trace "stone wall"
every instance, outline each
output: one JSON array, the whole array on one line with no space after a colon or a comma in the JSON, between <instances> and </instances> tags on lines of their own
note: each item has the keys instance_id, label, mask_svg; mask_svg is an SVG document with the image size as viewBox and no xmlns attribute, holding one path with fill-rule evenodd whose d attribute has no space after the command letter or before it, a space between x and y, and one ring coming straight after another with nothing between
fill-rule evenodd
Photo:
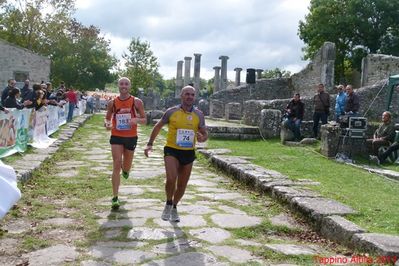
<instances>
[{"instance_id":1,"label":"stone wall","mask_svg":"<svg viewBox=\"0 0 399 266\"><path fill-rule=\"evenodd\" d=\"M290 80L289 78L279 78L277 79L265 79L257 80L255 86L251 88L249 85L244 85L233 88L220 91L216 92L210 97L211 101L216 100L220 101L223 105L223 106L230 102L236 102L242 104L248 100L258 100L286 98L291 98L293 94L293 91ZM212 116L212 110L210 115Z\"/></svg>"},{"instance_id":2,"label":"stone wall","mask_svg":"<svg viewBox=\"0 0 399 266\"><path fill-rule=\"evenodd\" d=\"M264 109L274 109L282 111L284 113L285 108L291 100L291 98L287 99L267 100L252 100L244 102L243 113L243 123L249 125L254 126L258 126L260 121L261 115L261 111ZM301 100L304 104L305 109L304 116L304 121L309 121L313 120L313 97L301 97ZM335 106L335 95L330 95L331 106ZM334 119L333 108L331 108L330 120Z\"/></svg>"},{"instance_id":3,"label":"stone wall","mask_svg":"<svg viewBox=\"0 0 399 266\"><path fill-rule=\"evenodd\" d=\"M29 50L17 46L9 43L3 40L0 40L0 91L7 85L7 80L13 78L17 80L17 87L22 88L24 79L28 78L33 82L49 81L50 69L51 62L49 58L36 54Z\"/></svg>"},{"instance_id":4,"label":"stone wall","mask_svg":"<svg viewBox=\"0 0 399 266\"><path fill-rule=\"evenodd\" d=\"M387 106L388 96L389 92L389 88L383 85L388 81L386 80L382 80L370 86L363 87L354 91L359 95L360 101L360 112L363 116L368 109L366 116L369 120L376 121L380 121L382 113L386 110ZM395 122L399 122L399 116L398 118L399 108L399 97L398 92L395 91L393 95L391 106L391 110L390 110L393 114Z\"/></svg>"},{"instance_id":5,"label":"stone wall","mask_svg":"<svg viewBox=\"0 0 399 266\"><path fill-rule=\"evenodd\" d=\"M399 74L399 57L392 56L380 54L370 54L365 57L362 60L361 87L372 85L379 81L383 79L387 79L391 75Z\"/></svg>"},{"instance_id":6,"label":"stone wall","mask_svg":"<svg viewBox=\"0 0 399 266\"><path fill-rule=\"evenodd\" d=\"M315 93L317 84L321 83L325 84L326 90L331 93L334 86L334 66L336 54L335 53L335 44L330 42L325 42L313 59L303 70L291 76L292 82L292 86L294 91L299 93L304 96L310 96Z\"/></svg>"}]
</instances>

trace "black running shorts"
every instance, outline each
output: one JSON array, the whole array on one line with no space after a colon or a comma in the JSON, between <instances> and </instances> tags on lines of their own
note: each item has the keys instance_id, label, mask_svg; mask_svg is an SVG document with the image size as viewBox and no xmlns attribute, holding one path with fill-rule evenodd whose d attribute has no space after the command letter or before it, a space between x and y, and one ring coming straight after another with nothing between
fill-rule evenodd
<instances>
[{"instance_id":1,"label":"black running shorts","mask_svg":"<svg viewBox=\"0 0 399 266\"><path fill-rule=\"evenodd\" d=\"M186 165L192 163L196 158L195 151L193 150L181 150L165 146L164 149L164 156L170 156L174 157L178 160L181 165Z\"/></svg>"},{"instance_id":2,"label":"black running shorts","mask_svg":"<svg viewBox=\"0 0 399 266\"><path fill-rule=\"evenodd\" d=\"M137 137L127 137L111 136L110 140L110 144L113 145L123 145L125 149L132 151L134 151L136 147L137 143Z\"/></svg>"}]
</instances>

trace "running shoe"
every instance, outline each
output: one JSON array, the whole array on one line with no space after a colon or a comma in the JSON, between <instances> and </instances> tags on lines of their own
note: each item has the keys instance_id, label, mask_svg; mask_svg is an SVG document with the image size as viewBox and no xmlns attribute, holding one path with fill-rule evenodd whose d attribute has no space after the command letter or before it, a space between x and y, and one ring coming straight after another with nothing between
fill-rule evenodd
<instances>
[{"instance_id":1,"label":"running shoe","mask_svg":"<svg viewBox=\"0 0 399 266\"><path fill-rule=\"evenodd\" d=\"M122 176L124 179L128 179L129 175L129 172L126 172L122 170Z\"/></svg>"},{"instance_id":2,"label":"running shoe","mask_svg":"<svg viewBox=\"0 0 399 266\"><path fill-rule=\"evenodd\" d=\"M173 207L173 205L165 205L165 207L162 213L161 218L162 220L167 221L169 220L171 215L171 211Z\"/></svg>"},{"instance_id":3,"label":"running shoe","mask_svg":"<svg viewBox=\"0 0 399 266\"><path fill-rule=\"evenodd\" d=\"M172 208L170 215L170 221L173 222L180 222L180 218L177 211L177 208Z\"/></svg>"},{"instance_id":4,"label":"running shoe","mask_svg":"<svg viewBox=\"0 0 399 266\"><path fill-rule=\"evenodd\" d=\"M119 209L120 205L119 199L117 197L113 197L115 198L112 198L112 209L117 210L115 209Z\"/></svg>"}]
</instances>

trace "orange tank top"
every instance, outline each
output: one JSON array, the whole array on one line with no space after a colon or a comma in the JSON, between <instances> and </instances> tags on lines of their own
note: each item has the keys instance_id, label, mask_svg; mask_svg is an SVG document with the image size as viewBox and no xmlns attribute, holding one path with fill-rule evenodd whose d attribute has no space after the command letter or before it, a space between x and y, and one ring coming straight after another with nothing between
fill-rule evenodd
<instances>
[{"instance_id":1,"label":"orange tank top","mask_svg":"<svg viewBox=\"0 0 399 266\"><path fill-rule=\"evenodd\" d=\"M135 107L134 106L134 102L135 98L132 96L122 101L119 96L114 99L113 106L112 132L111 132L112 136L127 137L137 137L137 125L130 126L129 123L131 119L136 117Z\"/></svg>"}]
</instances>

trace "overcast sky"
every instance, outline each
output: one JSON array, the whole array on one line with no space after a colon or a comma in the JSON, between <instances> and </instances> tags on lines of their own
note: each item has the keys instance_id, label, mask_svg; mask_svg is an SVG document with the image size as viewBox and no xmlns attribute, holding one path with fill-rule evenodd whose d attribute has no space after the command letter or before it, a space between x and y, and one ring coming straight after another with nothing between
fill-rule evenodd
<instances>
[{"instance_id":1,"label":"overcast sky","mask_svg":"<svg viewBox=\"0 0 399 266\"><path fill-rule=\"evenodd\" d=\"M273 69L277 67L295 72L301 70L307 63L301 60L303 43L297 35L298 23L308 12L309 0L112 0L77 0L77 9L75 17L85 25L92 24L100 28L111 42L112 51L119 59L126 49L132 37L138 37L150 42L152 49L160 64L159 72L166 78L176 77L176 62L187 56L193 57L191 71L193 71L194 52L202 54L201 63L201 77L207 79L212 78L214 74L213 66L220 65L219 55L229 55L228 66L228 78L234 80L234 68L239 67L243 68L241 80L245 80L245 68L252 68Z\"/></svg>"}]
</instances>

